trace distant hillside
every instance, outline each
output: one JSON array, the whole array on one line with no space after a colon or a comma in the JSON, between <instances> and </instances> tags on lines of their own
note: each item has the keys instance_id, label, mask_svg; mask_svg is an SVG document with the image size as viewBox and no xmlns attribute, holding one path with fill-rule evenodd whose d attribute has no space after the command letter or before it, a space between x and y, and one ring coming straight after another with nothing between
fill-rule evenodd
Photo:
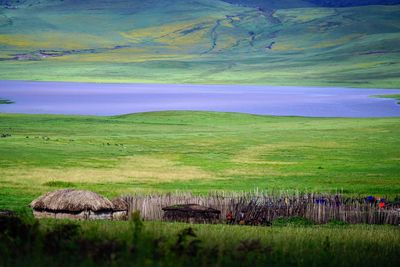
<instances>
[{"instance_id":1,"label":"distant hillside","mask_svg":"<svg viewBox=\"0 0 400 267\"><path fill-rule=\"evenodd\" d=\"M400 0L223 0L226 2L233 4L241 5L250 7L254 7L276 9L298 8L303 7L350 7L354 6L377 5L391 5L400 4Z\"/></svg>"},{"instance_id":2,"label":"distant hillside","mask_svg":"<svg viewBox=\"0 0 400 267\"><path fill-rule=\"evenodd\" d=\"M391 5L400 4L400 0L307 0L307 1L319 6L328 7L349 7L356 6L375 5Z\"/></svg>"},{"instance_id":3,"label":"distant hillside","mask_svg":"<svg viewBox=\"0 0 400 267\"><path fill-rule=\"evenodd\" d=\"M315 5L306 0L222 0L224 1L232 4L250 7L254 7L272 9L281 9L292 8L307 7L311 7Z\"/></svg>"},{"instance_id":4,"label":"distant hillside","mask_svg":"<svg viewBox=\"0 0 400 267\"><path fill-rule=\"evenodd\" d=\"M306 1L298 1L304 8L266 9L243 6L216 0L64 0L0 0L0 79L52 80L177 83L229 83L295 85L315 85L400 88L400 6L373 6L338 8L305 7ZM280 0L273 3L287 4L295 2Z\"/></svg>"}]
</instances>

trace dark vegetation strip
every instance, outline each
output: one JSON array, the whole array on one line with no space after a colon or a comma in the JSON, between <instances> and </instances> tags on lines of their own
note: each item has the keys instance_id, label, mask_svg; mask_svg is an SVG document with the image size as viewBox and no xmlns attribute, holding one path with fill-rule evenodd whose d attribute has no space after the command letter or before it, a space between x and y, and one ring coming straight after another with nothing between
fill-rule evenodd
<instances>
[{"instance_id":1,"label":"dark vegetation strip","mask_svg":"<svg viewBox=\"0 0 400 267\"><path fill-rule=\"evenodd\" d=\"M385 95L375 95L371 97L380 98L386 98L391 99L400 100L400 94L389 94ZM397 102L400 106L400 101L398 102Z\"/></svg>"},{"instance_id":2,"label":"dark vegetation strip","mask_svg":"<svg viewBox=\"0 0 400 267\"><path fill-rule=\"evenodd\" d=\"M0 104L13 104L16 102L10 101L12 100L2 99L0 97Z\"/></svg>"},{"instance_id":3,"label":"dark vegetation strip","mask_svg":"<svg viewBox=\"0 0 400 267\"><path fill-rule=\"evenodd\" d=\"M127 48L132 46L126 45L119 45L109 48L94 48L75 50L76 49L70 50L45 50L43 49L27 53L15 54L11 55L11 57L7 58L0 58L0 61L19 61L26 60L35 61L47 58L56 57L60 57L69 55L84 54L96 54Z\"/></svg>"},{"instance_id":4,"label":"dark vegetation strip","mask_svg":"<svg viewBox=\"0 0 400 267\"><path fill-rule=\"evenodd\" d=\"M218 35L217 30L218 28L221 24L221 20L217 20L215 23L214 27L211 30L210 37L211 35L211 47L206 51L202 53L205 54L211 52L215 49L217 45Z\"/></svg>"},{"instance_id":5,"label":"dark vegetation strip","mask_svg":"<svg viewBox=\"0 0 400 267\"><path fill-rule=\"evenodd\" d=\"M37 221L30 218L20 218L12 214L0 215L0 266L136 266L310 266L397 266L400 248L398 231L392 227L356 227L333 224L322 228L308 225L298 220L291 220L296 226L281 227L282 221L274 227L262 227L252 228L236 226L198 225L158 223L151 224L142 222L137 212L129 222L75 222L48 220Z\"/></svg>"}]
</instances>

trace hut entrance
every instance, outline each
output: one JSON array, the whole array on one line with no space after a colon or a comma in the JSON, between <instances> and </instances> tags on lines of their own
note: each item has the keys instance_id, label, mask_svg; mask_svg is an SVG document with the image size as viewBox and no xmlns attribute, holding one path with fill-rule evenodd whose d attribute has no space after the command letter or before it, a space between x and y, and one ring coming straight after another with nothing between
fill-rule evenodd
<instances>
[{"instance_id":1,"label":"hut entrance","mask_svg":"<svg viewBox=\"0 0 400 267\"><path fill-rule=\"evenodd\" d=\"M218 210L212 208L199 205L195 204L179 204L171 206L162 208L164 212L163 219L169 221L177 221L191 223L216 223L219 221L221 212Z\"/></svg>"}]
</instances>

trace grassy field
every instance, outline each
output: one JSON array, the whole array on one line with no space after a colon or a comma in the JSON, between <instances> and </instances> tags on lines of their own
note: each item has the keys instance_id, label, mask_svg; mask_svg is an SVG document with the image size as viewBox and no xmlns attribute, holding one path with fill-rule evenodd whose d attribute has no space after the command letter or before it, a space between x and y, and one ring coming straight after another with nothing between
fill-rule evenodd
<instances>
[{"instance_id":1,"label":"grassy field","mask_svg":"<svg viewBox=\"0 0 400 267\"><path fill-rule=\"evenodd\" d=\"M400 5L334 8L308 7L310 3L295 5L307 8L290 8L289 1L273 1L271 8L260 9L230 4L222 1L201 0L135 1L122 0L114 1L47 1L26 0L22 1L4 1L0 8L0 79L114 82L231 84L255 84L400 88L400 75L399 71L400 53L397 45L400 41L399 30Z\"/></svg>"},{"instance_id":2,"label":"grassy field","mask_svg":"<svg viewBox=\"0 0 400 267\"><path fill-rule=\"evenodd\" d=\"M400 232L397 226L338 225L310 226L293 225L265 227L256 227L221 225L192 225L177 223L153 222L142 222L136 219L129 222L109 222L105 221L87 222L75 222L48 220L41 220L40 224L24 223L14 219L4 219L0 217L3 230L0 234L0 252L3 256L0 260L1 266L149 266L349 266L399 266Z\"/></svg>"},{"instance_id":3,"label":"grassy field","mask_svg":"<svg viewBox=\"0 0 400 267\"><path fill-rule=\"evenodd\" d=\"M385 195L393 198L400 193L399 175L400 171L399 147L400 125L399 118L354 119L328 118L279 117L259 116L232 113L178 112L170 111L108 117L0 114L0 134L7 136L0 139L0 208L21 209L42 193L59 188L68 187L93 190L108 197L137 192L154 192L189 191L202 194L215 190L236 191L266 190L270 191L289 190L324 192L341 192L354 195Z\"/></svg>"},{"instance_id":4,"label":"grassy field","mask_svg":"<svg viewBox=\"0 0 400 267\"><path fill-rule=\"evenodd\" d=\"M240 191L264 190L272 193L300 191L304 192L341 193L359 196L376 195L392 200L400 196L400 118L349 119L257 116L244 114L183 111L168 111L107 117L81 116L0 114L0 209L14 210L26 215L21 222L17 217L0 217L0 266L291 266L400 266L400 232L398 226L347 225L341 221L316 226L305 219L281 219L272 222L272 227L253 227L234 225L193 225L155 221L143 223L138 217L130 221L94 221L34 220L28 205L33 199L46 192L61 188L89 189L108 197L139 193L163 193L181 191L205 194L214 191ZM15 80L227 84L254 84L400 88L400 70L399 29L400 5L335 8L311 7L308 1L273 1L262 9L231 4L216 0L101 0L78 1L74 0L2 0L0 4L0 79ZM13 104L10 100L0 98L0 104ZM390 98L400 99L398 94Z\"/></svg>"}]
</instances>

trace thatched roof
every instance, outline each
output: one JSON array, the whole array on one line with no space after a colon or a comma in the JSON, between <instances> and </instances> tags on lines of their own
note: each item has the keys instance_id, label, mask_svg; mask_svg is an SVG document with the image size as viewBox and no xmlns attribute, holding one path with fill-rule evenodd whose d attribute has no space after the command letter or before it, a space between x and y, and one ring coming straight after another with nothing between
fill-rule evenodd
<instances>
[{"instance_id":1,"label":"thatched roof","mask_svg":"<svg viewBox=\"0 0 400 267\"><path fill-rule=\"evenodd\" d=\"M203 206L196 204L178 204L171 206L162 208L163 211L177 211L186 212L205 213L220 213L220 211L212 208Z\"/></svg>"},{"instance_id":2,"label":"thatched roof","mask_svg":"<svg viewBox=\"0 0 400 267\"><path fill-rule=\"evenodd\" d=\"M122 198L116 198L111 201L114 207L114 211L128 211L128 209L129 207L127 202Z\"/></svg>"},{"instance_id":3,"label":"thatched roof","mask_svg":"<svg viewBox=\"0 0 400 267\"><path fill-rule=\"evenodd\" d=\"M78 190L70 189L63 189L51 192L50 192L42 196L31 202L30 206L36 210L59 212L61 211L68 212L80 212L85 210L98 211L102 211L113 210L113 204L108 199L101 196L93 192L89 191Z\"/></svg>"}]
</instances>

